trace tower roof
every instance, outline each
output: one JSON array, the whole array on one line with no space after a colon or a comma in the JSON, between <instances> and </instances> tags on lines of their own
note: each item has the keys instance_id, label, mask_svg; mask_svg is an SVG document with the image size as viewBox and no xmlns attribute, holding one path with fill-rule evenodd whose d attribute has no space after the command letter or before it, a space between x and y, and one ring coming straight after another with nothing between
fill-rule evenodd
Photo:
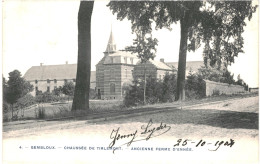
<instances>
[{"instance_id":1,"label":"tower roof","mask_svg":"<svg viewBox=\"0 0 260 164\"><path fill-rule=\"evenodd\" d=\"M106 50L105 52L110 53L111 52L115 52L116 50L116 45L113 34L112 29L111 27L110 39L109 37L109 39Z\"/></svg>"}]
</instances>

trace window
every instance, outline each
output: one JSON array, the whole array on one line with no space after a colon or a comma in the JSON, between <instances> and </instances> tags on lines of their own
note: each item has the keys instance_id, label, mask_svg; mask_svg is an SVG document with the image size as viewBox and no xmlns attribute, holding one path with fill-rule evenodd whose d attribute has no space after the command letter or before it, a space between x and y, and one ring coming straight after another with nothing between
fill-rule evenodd
<instances>
[{"instance_id":1,"label":"window","mask_svg":"<svg viewBox=\"0 0 260 164\"><path fill-rule=\"evenodd\" d=\"M76 79L73 79L74 84L76 81Z\"/></svg>"},{"instance_id":2,"label":"window","mask_svg":"<svg viewBox=\"0 0 260 164\"><path fill-rule=\"evenodd\" d=\"M54 81L55 85L57 82L57 80L55 78Z\"/></svg>"},{"instance_id":3,"label":"window","mask_svg":"<svg viewBox=\"0 0 260 164\"><path fill-rule=\"evenodd\" d=\"M50 81L51 80L47 79L47 83L50 83Z\"/></svg>"},{"instance_id":4,"label":"window","mask_svg":"<svg viewBox=\"0 0 260 164\"><path fill-rule=\"evenodd\" d=\"M38 80L35 80L35 84L38 84Z\"/></svg>"},{"instance_id":5,"label":"window","mask_svg":"<svg viewBox=\"0 0 260 164\"><path fill-rule=\"evenodd\" d=\"M125 69L125 78L127 78L127 69Z\"/></svg>"},{"instance_id":6,"label":"window","mask_svg":"<svg viewBox=\"0 0 260 164\"><path fill-rule=\"evenodd\" d=\"M115 58L111 57L111 63L114 63L114 59Z\"/></svg>"},{"instance_id":7,"label":"window","mask_svg":"<svg viewBox=\"0 0 260 164\"><path fill-rule=\"evenodd\" d=\"M110 83L110 94L115 94L115 84L114 83Z\"/></svg>"},{"instance_id":8,"label":"window","mask_svg":"<svg viewBox=\"0 0 260 164\"><path fill-rule=\"evenodd\" d=\"M114 69L111 69L110 72L110 78L113 79L115 78L115 73Z\"/></svg>"},{"instance_id":9,"label":"window","mask_svg":"<svg viewBox=\"0 0 260 164\"><path fill-rule=\"evenodd\" d=\"M64 83L68 82L67 81L67 79L64 79Z\"/></svg>"},{"instance_id":10,"label":"window","mask_svg":"<svg viewBox=\"0 0 260 164\"><path fill-rule=\"evenodd\" d=\"M124 63L127 64L127 57L124 57Z\"/></svg>"},{"instance_id":11,"label":"window","mask_svg":"<svg viewBox=\"0 0 260 164\"><path fill-rule=\"evenodd\" d=\"M131 62L132 65L133 63L133 58L130 58Z\"/></svg>"},{"instance_id":12,"label":"window","mask_svg":"<svg viewBox=\"0 0 260 164\"><path fill-rule=\"evenodd\" d=\"M50 92L50 88L51 87L47 86L47 92Z\"/></svg>"}]
</instances>

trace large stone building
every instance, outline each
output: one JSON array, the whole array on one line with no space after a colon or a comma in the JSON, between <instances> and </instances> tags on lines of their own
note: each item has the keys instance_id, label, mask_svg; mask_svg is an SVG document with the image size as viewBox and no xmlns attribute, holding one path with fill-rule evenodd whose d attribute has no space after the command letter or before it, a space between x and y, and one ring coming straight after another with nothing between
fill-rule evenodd
<instances>
[{"instance_id":1,"label":"large stone building","mask_svg":"<svg viewBox=\"0 0 260 164\"><path fill-rule=\"evenodd\" d=\"M66 61L66 64L58 65L43 65L41 62L40 66L33 66L25 73L24 78L28 81L34 86L34 90L31 94L35 96L36 95L36 91L49 92L53 91L56 88L64 85L65 81L71 81L75 83L77 67L77 64L68 64ZM95 83L96 77L96 72L92 70L91 75L91 80L90 88L95 89L96 81Z\"/></svg>"},{"instance_id":2,"label":"large stone building","mask_svg":"<svg viewBox=\"0 0 260 164\"><path fill-rule=\"evenodd\" d=\"M134 73L135 74L142 74L142 70L143 66L140 62L136 55L126 51L117 50L112 31L111 32L110 37L103 57L96 66L96 89L99 99L121 99L124 95L124 87L132 83ZM164 75L168 71L173 70L168 66L162 62L149 61L147 64L147 71L155 77Z\"/></svg>"}]
</instances>

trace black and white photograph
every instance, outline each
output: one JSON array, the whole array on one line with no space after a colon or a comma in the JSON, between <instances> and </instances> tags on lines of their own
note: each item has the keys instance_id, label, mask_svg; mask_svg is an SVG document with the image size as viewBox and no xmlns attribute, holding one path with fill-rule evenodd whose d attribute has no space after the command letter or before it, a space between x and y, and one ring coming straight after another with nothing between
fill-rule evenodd
<instances>
[{"instance_id":1,"label":"black and white photograph","mask_svg":"<svg viewBox=\"0 0 260 164\"><path fill-rule=\"evenodd\" d=\"M1 98L2 108L2 164L101 164L105 163L124 164L133 163L168 164L259 164L259 17L259 1L255 0L232 1L228 0L160 1L74 0L2 0L2 60L1 64L2 82Z\"/></svg>"}]
</instances>

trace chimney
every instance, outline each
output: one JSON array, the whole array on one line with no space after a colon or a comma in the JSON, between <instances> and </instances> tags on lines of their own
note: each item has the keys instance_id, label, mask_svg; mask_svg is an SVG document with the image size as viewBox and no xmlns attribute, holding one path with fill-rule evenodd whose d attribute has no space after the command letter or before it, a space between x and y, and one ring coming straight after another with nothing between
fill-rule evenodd
<instances>
[{"instance_id":1,"label":"chimney","mask_svg":"<svg viewBox=\"0 0 260 164\"><path fill-rule=\"evenodd\" d=\"M164 64L164 58L162 58L161 57L160 62L163 62Z\"/></svg>"},{"instance_id":2,"label":"chimney","mask_svg":"<svg viewBox=\"0 0 260 164\"><path fill-rule=\"evenodd\" d=\"M44 63L40 63L40 66L44 65L42 64Z\"/></svg>"},{"instance_id":3,"label":"chimney","mask_svg":"<svg viewBox=\"0 0 260 164\"><path fill-rule=\"evenodd\" d=\"M66 61L66 64L68 64L68 61Z\"/></svg>"}]
</instances>

